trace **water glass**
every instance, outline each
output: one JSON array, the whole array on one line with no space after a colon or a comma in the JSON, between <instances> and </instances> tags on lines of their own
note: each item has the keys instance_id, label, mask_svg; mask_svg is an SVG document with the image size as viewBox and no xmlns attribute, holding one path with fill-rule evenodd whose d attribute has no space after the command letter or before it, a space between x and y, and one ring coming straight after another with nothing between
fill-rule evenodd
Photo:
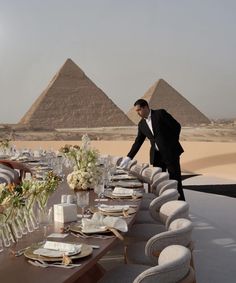
<instances>
[{"instance_id":1,"label":"water glass","mask_svg":"<svg viewBox=\"0 0 236 283\"><path fill-rule=\"evenodd\" d=\"M85 206L86 208L89 204L89 192L87 191L80 190L82 191L77 191L76 194L77 200L77 204L81 209L82 215L82 219L84 216Z\"/></svg>"},{"instance_id":2,"label":"water glass","mask_svg":"<svg viewBox=\"0 0 236 283\"><path fill-rule=\"evenodd\" d=\"M52 219L52 209L49 209L45 208L43 209L38 209L38 216L39 224L43 226L43 240L46 241L47 235L48 226L50 223Z\"/></svg>"},{"instance_id":3,"label":"water glass","mask_svg":"<svg viewBox=\"0 0 236 283\"><path fill-rule=\"evenodd\" d=\"M103 182L99 182L99 183L95 185L94 191L98 196L98 200L99 198L98 203L98 208L100 205L100 198L102 198L104 191L104 184Z\"/></svg>"}]
</instances>

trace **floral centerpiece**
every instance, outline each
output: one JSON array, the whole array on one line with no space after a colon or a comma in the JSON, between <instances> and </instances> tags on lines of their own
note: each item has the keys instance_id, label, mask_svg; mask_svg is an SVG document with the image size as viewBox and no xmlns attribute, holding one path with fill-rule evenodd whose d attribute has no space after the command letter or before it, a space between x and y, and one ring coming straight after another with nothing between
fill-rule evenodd
<instances>
[{"instance_id":1,"label":"floral centerpiece","mask_svg":"<svg viewBox=\"0 0 236 283\"><path fill-rule=\"evenodd\" d=\"M11 139L1 139L0 142L0 148L1 154L6 154L6 151L11 147L10 140Z\"/></svg>"},{"instance_id":2,"label":"floral centerpiece","mask_svg":"<svg viewBox=\"0 0 236 283\"><path fill-rule=\"evenodd\" d=\"M95 185L101 177L101 171L98 165L98 161L99 153L96 149L91 148L90 143L90 138L85 134L82 138L82 142L81 146L75 145L66 145L62 148L60 150L63 154L73 162L73 170L67 177L67 181L70 188L74 190L86 190L94 187Z\"/></svg>"},{"instance_id":3,"label":"floral centerpiece","mask_svg":"<svg viewBox=\"0 0 236 283\"><path fill-rule=\"evenodd\" d=\"M42 212L46 206L49 197L57 188L61 179L56 175L52 172L48 172L45 180L41 181L33 178L29 180L23 180L20 185L12 184L0 184L0 226L4 231L4 241L6 241L9 236L13 242L16 242L16 238L21 238L22 234L26 234L27 229L29 233L38 228L38 225L34 213L33 208L36 203Z\"/></svg>"},{"instance_id":4,"label":"floral centerpiece","mask_svg":"<svg viewBox=\"0 0 236 283\"><path fill-rule=\"evenodd\" d=\"M14 211L23 207L24 207L28 210L31 210L34 204L37 202L40 209L43 209L46 205L49 197L57 188L61 179L60 177L53 173L54 172L49 171L46 176L45 180L39 181L33 178L29 180L23 180L20 185L10 184L6 184L4 183L0 184L0 214L4 215L6 220L15 216Z\"/></svg>"}]
</instances>

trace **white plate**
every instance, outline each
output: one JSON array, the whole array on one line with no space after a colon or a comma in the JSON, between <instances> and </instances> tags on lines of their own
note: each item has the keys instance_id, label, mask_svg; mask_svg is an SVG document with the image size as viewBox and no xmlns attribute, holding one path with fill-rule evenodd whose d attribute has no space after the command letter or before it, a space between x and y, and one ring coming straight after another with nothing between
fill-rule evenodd
<instances>
[{"instance_id":1,"label":"white plate","mask_svg":"<svg viewBox=\"0 0 236 283\"><path fill-rule=\"evenodd\" d=\"M121 205L116 205L112 206L112 205L110 206L100 206L99 209L100 211L107 212L122 212L123 210L127 211L129 208L129 206L127 205L119 206Z\"/></svg>"}]
</instances>

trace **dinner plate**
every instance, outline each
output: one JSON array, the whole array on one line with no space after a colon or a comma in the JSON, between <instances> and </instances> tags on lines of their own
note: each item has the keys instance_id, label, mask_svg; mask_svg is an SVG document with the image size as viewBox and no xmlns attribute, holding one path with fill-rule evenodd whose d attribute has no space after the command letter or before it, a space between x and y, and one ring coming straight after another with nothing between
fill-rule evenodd
<instances>
[{"instance_id":1,"label":"dinner plate","mask_svg":"<svg viewBox=\"0 0 236 283\"><path fill-rule=\"evenodd\" d=\"M35 244L24 252L24 256L31 259L36 260L41 259L39 260L50 261L62 261L62 256L57 257L53 257L40 255L34 254L34 251L42 247L42 244ZM89 245L85 244L81 244L81 249L80 253L73 255L68 255L71 259L75 259L82 258L88 256L93 253L93 248Z\"/></svg>"}]
</instances>

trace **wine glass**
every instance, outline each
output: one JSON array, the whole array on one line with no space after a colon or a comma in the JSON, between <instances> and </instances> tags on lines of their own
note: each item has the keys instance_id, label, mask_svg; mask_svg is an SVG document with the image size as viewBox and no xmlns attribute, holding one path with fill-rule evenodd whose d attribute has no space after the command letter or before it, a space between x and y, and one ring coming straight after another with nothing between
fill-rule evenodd
<instances>
[{"instance_id":1,"label":"wine glass","mask_svg":"<svg viewBox=\"0 0 236 283\"><path fill-rule=\"evenodd\" d=\"M81 217L82 219L84 218L85 206L86 208L89 204L89 193L90 192L81 190L76 192L77 201L77 205L81 208Z\"/></svg>"},{"instance_id":2,"label":"wine glass","mask_svg":"<svg viewBox=\"0 0 236 283\"><path fill-rule=\"evenodd\" d=\"M104 182L98 182L95 186L94 191L98 196L98 205L97 205L99 208L100 204L100 199L101 199L104 192Z\"/></svg>"}]
</instances>

